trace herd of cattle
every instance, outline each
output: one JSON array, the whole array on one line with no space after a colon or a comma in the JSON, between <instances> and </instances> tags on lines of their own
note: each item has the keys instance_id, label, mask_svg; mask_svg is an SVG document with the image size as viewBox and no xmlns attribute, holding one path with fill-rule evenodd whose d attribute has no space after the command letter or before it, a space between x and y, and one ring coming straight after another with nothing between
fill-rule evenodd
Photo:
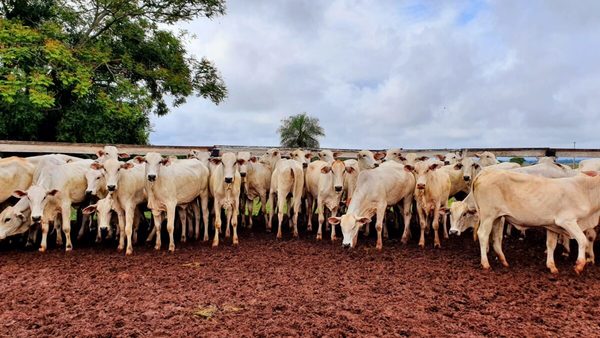
<instances>
[{"instance_id":1,"label":"herd of cattle","mask_svg":"<svg viewBox=\"0 0 600 338\"><path fill-rule=\"evenodd\" d=\"M314 162L312 152L296 150L284 155L277 149L271 149L258 158L249 152L227 153L212 158L209 152L191 151L187 159L166 157L154 152L125 161L130 155L120 153L115 146L107 146L97 152L97 160L86 159L60 154L0 159L0 240L13 236L28 236L30 244L35 243L41 230L40 252L46 251L49 228L54 226L58 246L64 233L66 250L72 250L71 229L71 207L80 207L84 216L79 233L80 237L92 228L92 214L97 216L96 242L112 235L115 222L119 249L131 255L144 209L151 212L154 226L147 240L155 240L155 250L161 247L161 226L165 217L170 251L175 251L176 212L181 226L181 243L190 238L209 240L209 218L213 219L214 233L212 245L218 246L222 222L222 210L225 209L225 239L231 236L234 245L238 244L237 226L239 217L244 226L252 227L252 208L259 199L267 231L273 228L273 216L277 212L277 238L282 238L282 225L287 220L293 236L297 238L299 222L305 223L308 233L313 231L313 215L318 214L316 238L322 240L324 224L332 239L336 241L336 225L341 225L342 246L355 247L360 230L368 235L373 220L377 234L377 249L381 249L388 232L386 218L403 219L404 228L401 241L406 244L411 234L409 225L415 209L420 227L419 246L425 247L425 234L433 228L434 246L440 247L440 222L444 239L450 234L459 235L470 227L480 244L481 262L484 269L490 268L487 256L491 234L493 249L502 264L509 266L501 248L505 230L538 228L546 230L547 267L555 274L554 251L559 240L568 253L570 238L579 244L575 272L582 272L586 263L594 261L593 245L600 216L600 159L583 160L577 170L557 163L551 158L540 158L537 164L522 167L516 163L500 163L490 151L469 156L465 151L426 158L394 148L384 152L359 151L356 159L339 160L336 153L326 150L317 151ZM91 196L95 197L96 203L84 205Z\"/></svg>"}]
</instances>

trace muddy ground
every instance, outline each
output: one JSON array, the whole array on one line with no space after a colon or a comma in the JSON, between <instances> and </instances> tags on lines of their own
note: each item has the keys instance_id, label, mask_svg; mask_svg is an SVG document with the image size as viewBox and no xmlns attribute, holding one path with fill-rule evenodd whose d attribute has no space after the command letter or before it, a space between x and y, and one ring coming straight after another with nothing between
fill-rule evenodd
<instances>
[{"instance_id":1,"label":"muddy ground","mask_svg":"<svg viewBox=\"0 0 600 338\"><path fill-rule=\"evenodd\" d=\"M469 235L442 241L442 249L432 249L431 238L426 249L418 249L415 238L405 247L395 240L385 240L382 253L375 250L375 238L359 239L359 246L353 250L342 249L339 241L333 246L328 240L318 242L304 233L298 241L288 238L281 241L259 229L240 232L240 247L232 247L229 241L215 249L202 242L179 244L174 255L163 251L155 252L151 246L138 245L132 258L117 253L112 243L99 246L81 244L68 254L58 248L51 248L46 254L5 246L0 252L0 336L7 336L269 336L441 336L458 335L481 336L597 336L600 331L600 267L589 266L581 277L573 273L574 256L563 259L557 251L558 276L551 275L545 268L544 236L531 236L523 241L513 238L505 240L505 252L512 267L504 269L494 260L492 272L483 272L479 267L479 251Z\"/></svg>"}]
</instances>

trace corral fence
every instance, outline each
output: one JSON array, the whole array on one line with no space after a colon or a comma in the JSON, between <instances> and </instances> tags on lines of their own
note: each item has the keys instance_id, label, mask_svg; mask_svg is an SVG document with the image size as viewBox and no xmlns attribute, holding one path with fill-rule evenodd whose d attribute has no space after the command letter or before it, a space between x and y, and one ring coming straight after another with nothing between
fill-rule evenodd
<instances>
[{"instance_id":1,"label":"corral fence","mask_svg":"<svg viewBox=\"0 0 600 338\"><path fill-rule=\"evenodd\" d=\"M92 156L106 144L82 143L52 142L20 141L7 141L0 140L0 153L3 157L12 155L25 156L37 154L60 153L74 155L84 155ZM273 147L243 146L225 145L199 146L175 146L147 145L113 144L122 152L142 155L152 151L167 155L184 156L188 154L190 150L200 150L212 152L213 157L225 152L249 151L254 155L260 155L272 148L279 148L283 153L294 150L289 148ZM486 151L491 151L498 157L530 157L553 156L559 158L583 158L600 157L600 149L551 148L467 148L470 154ZM400 149L405 152L414 152L420 155L430 156L463 150L461 149ZM322 148L338 152L340 158L356 158L356 153L363 149L344 149ZM386 149L369 149L375 152Z\"/></svg>"}]
</instances>

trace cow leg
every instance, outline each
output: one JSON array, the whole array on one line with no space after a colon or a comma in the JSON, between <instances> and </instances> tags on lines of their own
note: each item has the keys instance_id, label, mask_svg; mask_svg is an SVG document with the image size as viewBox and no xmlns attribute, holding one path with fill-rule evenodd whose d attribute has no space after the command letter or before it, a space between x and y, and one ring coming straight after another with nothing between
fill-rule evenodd
<instances>
[{"instance_id":1,"label":"cow leg","mask_svg":"<svg viewBox=\"0 0 600 338\"><path fill-rule=\"evenodd\" d=\"M413 200L412 196L408 196L403 199L403 216L404 228L402 237L401 241L403 244L407 244L410 237L410 222L412 214L411 213L412 200Z\"/></svg>"},{"instance_id":2,"label":"cow leg","mask_svg":"<svg viewBox=\"0 0 600 338\"><path fill-rule=\"evenodd\" d=\"M307 192L306 201L307 223L307 232L311 232L312 230L313 202L313 198L311 194ZM322 213L319 209L319 200L317 196L317 209L319 216L319 226L317 234L317 240L320 240L322 236L321 235L321 221Z\"/></svg>"},{"instance_id":3,"label":"cow leg","mask_svg":"<svg viewBox=\"0 0 600 338\"><path fill-rule=\"evenodd\" d=\"M71 228L70 215L71 207L70 203L66 203L61 206L62 222L62 228L64 232L66 243L65 251L70 251L72 250L71 233Z\"/></svg>"},{"instance_id":4,"label":"cow leg","mask_svg":"<svg viewBox=\"0 0 600 338\"><path fill-rule=\"evenodd\" d=\"M154 222L154 232L156 237L155 244L155 250L160 250L161 244L161 234L162 216L162 212L158 210L154 209L151 210Z\"/></svg>"},{"instance_id":5,"label":"cow leg","mask_svg":"<svg viewBox=\"0 0 600 338\"><path fill-rule=\"evenodd\" d=\"M336 240L336 227L335 225L331 225L331 240L332 242ZM339 207L337 206L331 210L331 216L333 217L337 217Z\"/></svg>"},{"instance_id":6,"label":"cow leg","mask_svg":"<svg viewBox=\"0 0 600 338\"><path fill-rule=\"evenodd\" d=\"M187 233L186 235L187 229L187 207L181 206L177 206L176 209L179 216L180 221L182 225L180 241L181 243L185 243L187 240Z\"/></svg>"},{"instance_id":7,"label":"cow leg","mask_svg":"<svg viewBox=\"0 0 600 338\"><path fill-rule=\"evenodd\" d=\"M232 218L231 222L233 234L232 235L232 244L234 245L238 245L239 241L237 233L238 218L239 212L239 199L234 200L234 206L232 212ZM252 211L250 211L251 215ZM252 205L252 203L249 204Z\"/></svg>"},{"instance_id":8,"label":"cow leg","mask_svg":"<svg viewBox=\"0 0 600 338\"><path fill-rule=\"evenodd\" d=\"M156 227L152 227L151 231L148 235L146 241L147 242L151 242L154 238L154 237L156 234Z\"/></svg>"},{"instance_id":9,"label":"cow leg","mask_svg":"<svg viewBox=\"0 0 600 338\"><path fill-rule=\"evenodd\" d=\"M176 204L172 203L171 204L167 204L167 229L169 236L169 249L167 249L171 252L174 252L175 250L174 234L175 220L175 213L177 208Z\"/></svg>"},{"instance_id":10,"label":"cow leg","mask_svg":"<svg viewBox=\"0 0 600 338\"><path fill-rule=\"evenodd\" d=\"M133 237L132 239L133 231L133 226L135 214L135 206L129 205L125 207L125 227L124 231L127 238L126 255L130 255L133 254Z\"/></svg>"},{"instance_id":11,"label":"cow leg","mask_svg":"<svg viewBox=\"0 0 600 338\"><path fill-rule=\"evenodd\" d=\"M48 220L43 220L41 225L42 231L42 235L41 242L39 250L41 252L45 252L47 248L47 237L49 229L49 225L47 221Z\"/></svg>"},{"instance_id":12,"label":"cow leg","mask_svg":"<svg viewBox=\"0 0 600 338\"><path fill-rule=\"evenodd\" d=\"M512 226L509 222L506 227L506 233L508 237L510 237L512 232Z\"/></svg>"},{"instance_id":13,"label":"cow leg","mask_svg":"<svg viewBox=\"0 0 600 338\"><path fill-rule=\"evenodd\" d=\"M377 240L376 249L378 250L382 250L382 238L383 222L385 215L387 205L385 203L383 204L378 206L376 216L376 220Z\"/></svg>"},{"instance_id":14,"label":"cow leg","mask_svg":"<svg viewBox=\"0 0 600 338\"><path fill-rule=\"evenodd\" d=\"M242 224L242 227L246 228L247 226L247 221L246 216L248 202L247 204L247 199L244 193L242 191L240 194L240 203ZM243 185L245 183L242 183L242 187Z\"/></svg>"},{"instance_id":15,"label":"cow leg","mask_svg":"<svg viewBox=\"0 0 600 338\"><path fill-rule=\"evenodd\" d=\"M213 239L212 247L217 247L219 243L219 236L221 225L221 206L218 200L215 197L214 202L214 215L215 219L214 221L215 233Z\"/></svg>"},{"instance_id":16,"label":"cow leg","mask_svg":"<svg viewBox=\"0 0 600 338\"><path fill-rule=\"evenodd\" d=\"M137 244L140 219L142 216L142 214L137 206L133 206L132 209L134 214L133 223L132 246Z\"/></svg>"},{"instance_id":17,"label":"cow leg","mask_svg":"<svg viewBox=\"0 0 600 338\"><path fill-rule=\"evenodd\" d=\"M261 211L263 215L265 223L266 226L268 220L267 211L266 204L267 206L267 194L264 194L264 193L260 195Z\"/></svg>"},{"instance_id":18,"label":"cow leg","mask_svg":"<svg viewBox=\"0 0 600 338\"><path fill-rule=\"evenodd\" d=\"M277 202L273 201L276 199L274 192L269 194L268 203L269 214L268 219L266 225L266 232L271 232L272 226L272 219L275 212L275 203Z\"/></svg>"},{"instance_id":19,"label":"cow leg","mask_svg":"<svg viewBox=\"0 0 600 338\"><path fill-rule=\"evenodd\" d=\"M325 220L324 214L325 210L324 211L325 207L322 198L321 199L318 195L317 200L317 206L316 206L318 214L318 226L316 238L318 240L322 240L322 225ZM309 217L309 219L311 218L313 217Z\"/></svg>"},{"instance_id":20,"label":"cow leg","mask_svg":"<svg viewBox=\"0 0 600 338\"><path fill-rule=\"evenodd\" d=\"M117 250L122 251L125 247L125 240L126 236L125 229L126 224L125 223L125 210L120 208L116 210L118 220L119 238L119 242Z\"/></svg>"},{"instance_id":21,"label":"cow leg","mask_svg":"<svg viewBox=\"0 0 600 338\"><path fill-rule=\"evenodd\" d=\"M477 233L479 240L480 245L481 263L482 267L486 270L490 269L489 260L488 262L487 252L489 245L489 237L495 220L489 217L481 219L479 229L478 228Z\"/></svg>"},{"instance_id":22,"label":"cow leg","mask_svg":"<svg viewBox=\"0 0 600 338\"><path fill-rule=\"evenodd\" d=\"M293 215L293 235L294 239L299 237L298 230L298 221L300 210L301 210L302 198L301 196L294 196L292 200L294 202L293 205L294 212Z\"/></svg>"},{"instance_id":23,"label":"cow leg","mask_svg":"<svg viewBox=\"0 0 600 338\"><path fill-rule=\"evenodd\" d=\"M291 228L293 227L293 221L291 217L292 213L292 208L293 210L292 203L292 198L287 198L286 205L287 206L286 210L286 214L288 222L288 227ZM295 213L295 210L294 211Z\"/></svg>"},{"instance_id":24,"label":"cow leg","mask_svg":"<svg viewBox=\"0 0 600 338\"><path fill-rule=\"evenodd\" d=\"M385 215L384 217L383 228L383 237L384 239L388 239L389 235L388 234L388 228L387 223L385 219Z\"/></svg>"},{"instance_id":25,"label":"cow leg","mask_svg":"<svg viewBox=\"0 0 600 338\"><path fill-rule=\"evenodd\" d=\"M230 225L232 216L232 212L233 210L229 208L231 207L226 207L225 209L226 223L225 238L229 238L230 236Z\"/></svg>"},{"instance_id":26,"label":"cow leg","mask_svg":"<svg viewBox=\"0 0 600 338\"><path fill-rule=\"evenodd\" d=\"M89 219L90 219L89 215L84 214L83 216L83 220L81 224L81 226L78 232L77 240L80 241L82 240L84 236L86 231L86 227Z\"/></svg>"},{"instance_id":27,"label":"cow leg","mask_svg":"<svg viewBox=\"0 0 600 338\"><path fill-rule=\"evenodd\" d=\"M248 229L252 229L253 225L253 216L254 204L254 200L247 198L246 203L245 203L247 207L246 208L248 213L247 218L248 216ZM244 215L243 213L242 218L246 217L245 213Z\"/></svg>"},{"instance_id":28,"label":"cow leg","mask_svg":"<svg viewBox=\"0 0 600 338\"><path fill-rule=\"evenodd\" d=\"M209 235L208 231L209 225L209 216L208 199L208 194L205 194L207 195L201 197L201 203L202 215L203 219L204 233L203 241L205 241L205 242L209 240ZM197 232L197 236L199 236L199 232Z\"/></svg>"},{"instance_id":29,"label":"cow leg","mask_svg":"<svg viewBox=\"0 0 600 338\"><path fill-rule=\"evenodd\" d=\"M594 246L594 242L595 240L597 235L595 229L588 229L584 232L587 238L589 243L586 250L587 257L586 260L589 263L594 264L595 262L595 257L593 248Z\"/></svg>"},{"instance_id":30,"label":"cow leg","mask_svg":"<svg viewBox=\"0 0 600 338\"><path fill-rule=\"evenodd\" d=\"M586 250L589 242L586 236L581 229L578 224L575 220L567 220L565 221L561 220L557 220L555 223L563 228L577 241L578 245L578 257L576 263L575 270L577 274L583 272L586 262Z\"/></svg>"},{"instance_id":31,"label":"cow leg","mask_svg":"<svg viewBox=\"0 0 600 338\"><path fill-rule=\"evenodd\" d=\"M547 248L546 250L547 256L546 265L548 269L550 269L550 273L556 274L558 273L558 269L556 267L554 259L554 252L557 244L558 236L556 233L548 230L546 232L546 244Z\"/></svg>"},{"instance_id":32,"label":"cow leg","mask_svg":"<svg viewBox=\"0 0 600 338\"><path fill-rule=\"evenodd\" d=\"M39 229L39 227L37 226L32 226L34 227L30 227L28 234L28 239L26 245L26 247L32 247L35 243Z\"/></svg>"},{"instance_id":33,"label":"cow leg","mask_svg":"<svg viewBox=\"0 0 600 338\"><path fill-rule=\"evenodd\" d=\"M422 248L426 247L425 246L425 230L427 227L427 217L424 212L423 208L419 205L417 205L417 209L420 226L420 236L419 243L418 245Z\"/></svg>"},{"instance_id":34,"label":"cow leg","mask_svg":"<svg viewBox=\"0 0 600 338\"><path fill-rule=\"evenodd\" d=\"M509 265L506 259L502 249L502 243L504 223L499 219L495 223L492 229L493 243L493 248L500 261L504 267L508 267Z\"/></svg>"},{"instance_id":35,"label":"cow leg","mask_svg":"<svg viewBox=\"0 0 600 338\"><path fill-rule=\"evenodd\" d=\"M434 248L440 248L441 246L438 228L439 230L439 224L440 212L439 205L437 205L434 209L433 217L432 226L434 233Z\"/></svg>"},{"instance_id":36,"label":"cow leg","mask_svg":"<svg viewBox=\"0 0 600 338\"><path fill-rule=\"evenodd\" d=\"M444 239L449 239L447 227L447 220L448 216L445 210L447 210L447 208L443 211L442 211L443 223L443 231Z\"/></svg>"},{"instance_id":37,"label":"cow leg","mask_svg":"<svg viewBox=\"0 0 600 338\"><path fill-rule=\"evenodd\" d=\"M284 213L283 212L286 200L285 195L283 194L279 194L278 192L277 204L278 222L278 226L277 239L281 239L282 237L282 229L283 217Z\"/></svg>"}]
</instances>

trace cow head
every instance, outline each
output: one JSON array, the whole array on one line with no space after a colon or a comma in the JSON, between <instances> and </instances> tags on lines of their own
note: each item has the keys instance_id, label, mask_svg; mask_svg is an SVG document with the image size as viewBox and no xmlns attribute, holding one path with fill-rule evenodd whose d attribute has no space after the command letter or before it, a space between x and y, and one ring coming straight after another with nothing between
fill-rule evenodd
<instances>
[{"instance_id":1,"label":"cow head","mask_svg":"<svg viewBox=\"0 0 600 338\"><path fill-rule=\"evenodd\" d=\"M470 157L464 157L461 162L463 173L463 177L464 181L468 182L472 182L474 178L475 178L481 169L481 166Z\"/></svg>"},{"instance_id":2,"label":"cow head","mask_svg":"<svg viewBox=\"0 0 600 338\"><path fill-rule=\"evenodd\" d=\"M460 201L454 201L450 207L450 215L451 227L449 231L451 235L459 235L468 229L474 226L474 222L472 218L476 211L469 209L467 203Z\"/></svg>"},{"instance_id":3,"label":"cow head","mask_svg":"<svg viewBox=\"0 0 600 338\"><path fill-rule=\"evenodd\" d=\"M239 169L240 176L243 178L246 177L248 169L248 164L250 160L251 156L252 157L250 152L238 152L237 155L237 162Z\"/></svg>"},{"instance_id":4,"label":"cow head","mask_svg":"<svg viewBox=\"0 0 600 338\"><path fill-rule=\"evenodd\" d=\"M210 161L213 164L222 166L223 170L224 182L226 184L231 184L234 182L236 171L238 171L238 162L237 158L235 154L230 152L228 152L223 154L220 158L211 158Z\"/></svg>"},{"instance_id":5,"label":"cow head","mask_svg":"<svg viewBox=\"0 0 600 338\"><path fill-rule=\"evenodd\" d=\"M155 182L158 178L160 174L160 171L162 167L171 165L173 160L170 158L163 158L159 153L153 152L148 152L146 156L140 159L136 157L136 160L145 162L145 173L146 177L149 182Z\"/></svg>"},{"instance_id":6,"label":"cow head","mask_svg":"<svg viewBox=\"0 0 600 338\"><path fill-rule=\"evenodd\" d=\"M405 165L404 168L407 171L411 172L415 175L416 183L416 189L421 190L426 189L428 177L431 173L438 169L442 166L440 162L426 161L418 161L414 166L410 165Z\"/></svg>"},{"instance_id":7,"label":"cow head","mask_svg":"<svg viewBox=\"0 0 600 338\"><path fill-rule=\"evenodd\" d=\"M345 163L337 159L331 166L328 165L322 168L321 171L322 174L327 174L332 175L333 180L333 187L336 194L341 194L343 190L344 184L344 178L346 170Z\"/></svg>"},{"instance_id":8,"label":"cow head","mask_svg":"<svg viewBox=\"0 0 600 338\"><path fill-rule=\"evenodd\" d=\"M388 150L387 149L386 155L384 159L384 161L394 161L400 163L402 163L402 159L403 157L401 153L401 149L397 148L393 148Z\"/></svg>"},{"instance_id":9,"label":"cow head","mask_svg":"<svg viewBox=\"0 0 600 338\"><path fill-rule=\"evenodd\" d=\"M102 187L105 183L105 179L104 172L101 168L101 164L94 162L89 169L85 171L85 176L87 184L86 191L86 195L91 195L96 196L97 194L98 187ZM95 168L99 168L101 169L93 169Z\"/></svg>"},{"instance_id":10,"label":"cow head","mask_svg":"<svg viewBox=\"0 0 600 338\"><path fill-rule=\"evenodd\" d=\"M367 150L363 150L359 152L358 151L357 157L358 163L361 170L373 169L379 166L379 164L376 160L373 153L371 151Z\"/></svg>"},{"instance_id":11,"label":"cow head","mask_svg":"<svg viewBox=\"0 0 600 338\"><path fill-rule=\"evenodd\" d=\"M30 210L28 207L22 211L19 211L17 206L9 206L0 213L0 240L4 239L11 236L21 234L28 230L31 224L30 219Z\"/></svg>"},{"instance_id":12,"label":"cow head","mask_svg":"<svg viewBox=\"0 0 600 338\"><path fill-rule=\"evenodd\" d=\"M366 224L370 223L370 218L366 217L357 217L351 214L346 214L340 217L329 217L328 222L333 226L340 224L343 236L342 245L344 247L348 247L352 248L356 247L357 241L358 233L361 227Z\"/></svg>"},{"instance_id":13,"label":"cow head","mask_svg":"<svg viewBox=\"0 0 600 338\"><path fill-rule=\"evenodd\" d=\"M301 149L297 149L297 150L292 151L290 155L292 160L294 160L298 162L302 165L303 168L307 168L311 158L312 158L312 154L309 152L305 152Z\"/></svg>"},{"instance_id":14,"label":"cow head","mask_svg":"<svg viewBox=\"0 0 600 338\"><path fill-rule=\"evenodd\" d=\"M96 204L89 205L81 211L85 214L93 214L95 211L97 215L97 220L99 229L103 232L109 230L110 226L111 215L111 211L113 206L113 200L111 195L99 200Z\"/></svg>"},{"instance_id":15,"label":"cow head","mask_svg":"<svg viewBox=\"0 0 600 338\"><path fill-rule=\"evenodd\" d=\"M19 198L24 199L28 199L31 211L31 221L34 223L38 223L42 221L42 217L46 206L51 199L59 195L59 191L55 189L48 190L41 186L37 185L32 185L27 191L17 190L13 193L13 196Z\"/></svg>"}]
</instances>

